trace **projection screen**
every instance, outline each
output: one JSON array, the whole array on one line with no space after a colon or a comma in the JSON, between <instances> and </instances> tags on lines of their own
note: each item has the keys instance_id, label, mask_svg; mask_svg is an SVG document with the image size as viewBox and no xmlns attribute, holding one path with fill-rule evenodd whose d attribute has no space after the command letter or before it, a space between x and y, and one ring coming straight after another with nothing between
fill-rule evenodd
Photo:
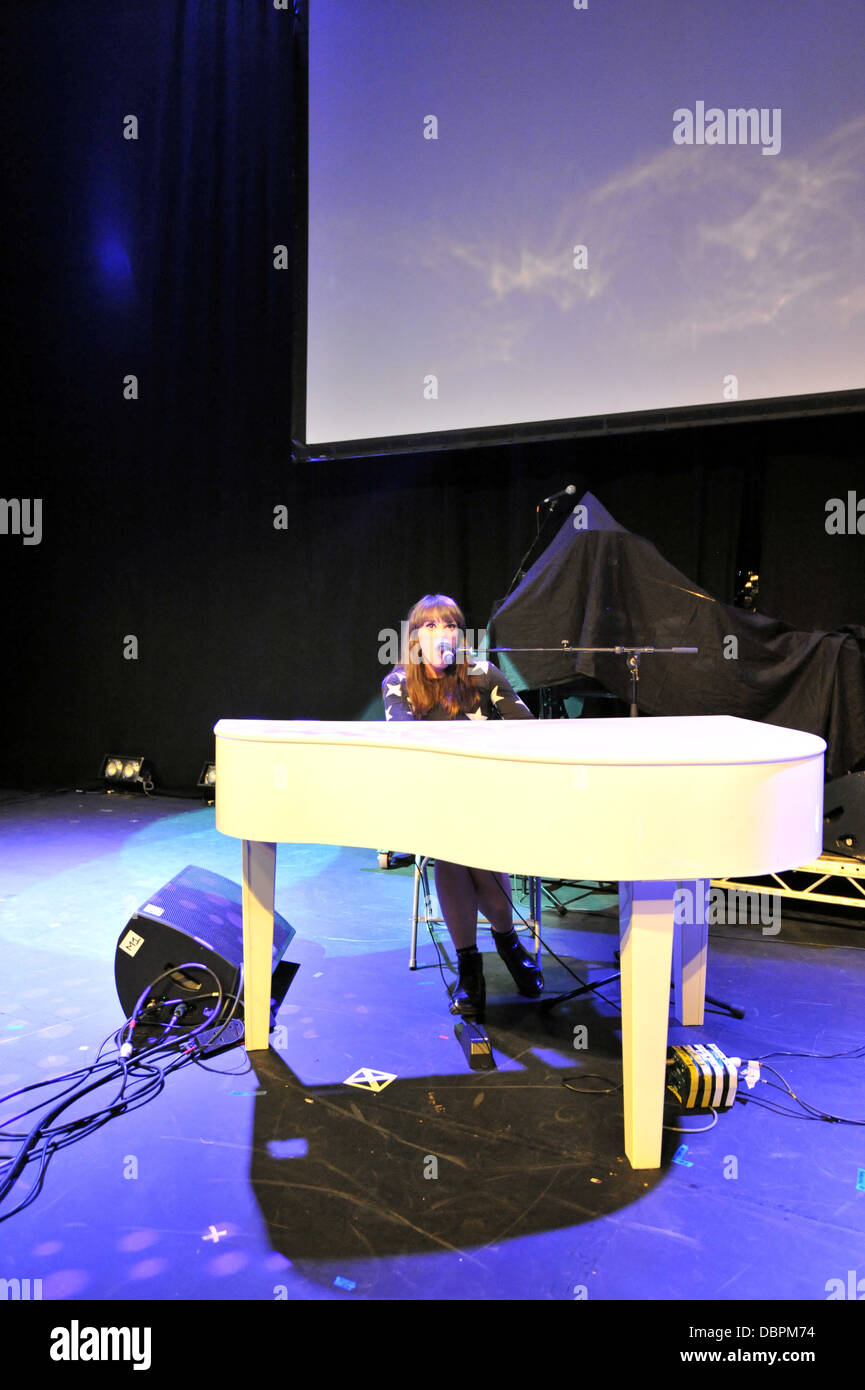
<instances>
[{"instance_id":1,"label":"projection screen","mask_svg":"<svg viewBox=\"0 0 865 1390\"><path fill-rule=\"evenodd\" d=\"M863 406L865 395L865 13L861 0L729 0L722 4L634 0L307 0L298 26L307 80L301 82L304 209L299 219L293 446L296 457L323 458L469 443Z\"/></svg>"}]
</instances>

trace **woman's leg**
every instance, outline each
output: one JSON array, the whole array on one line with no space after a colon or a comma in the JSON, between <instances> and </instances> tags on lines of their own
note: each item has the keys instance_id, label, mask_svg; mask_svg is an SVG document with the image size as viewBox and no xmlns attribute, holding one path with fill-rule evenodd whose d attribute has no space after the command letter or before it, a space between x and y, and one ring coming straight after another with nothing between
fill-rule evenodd
<instances>
[{"instance_id":1,"label":"woman's leg","mask_svg":"<svg viewBox=\"0 0 865 1390\"><path fill-rule=\"evenodd\" d=\"M521 945L513 928L513 913L509 875L462 866L436 859L435 864L435 883L438 900L459 960L459 979L452 1005L452 1012L468 1017L482 1018L485 1004L485 987L480 956L476 949L477 915L479 906L491 924L496 948L521 993L528 997L538 997L544 989L543 976L535 961Z\"/></svg>"},{"instance_id":2,"label":"woman's leg","mask_svg":"<svg viewBox=\"0 0 865 1390\"><path fill-rule=\"evenodd\" d=\"M477 891L469 869L463 866L436 859L435 864L436 895L458 957L458 981L452 994L451 1013L460 1015L464 1018L482 1020L485 1006L485 987L482 958L476 947L477 917L478 904Z\"/></svg>"},{"instance_id":3,"label":"woman's leg","mask_svg":"<svg viewBox=\"0 0 865 1390\"><path fill-rule=\"evenodd\" d=\"M508 933L512 930L513 914L510 880L509 875L486 870L470 869L470 873L474 883L480 909L490 923L494 933Z\"/></svg>"},{"instance_id":4,"label":"woman's leg","mask_svg":"<svg viewBox=\"0 0 865 1390\"><path fill-rule=\"evenodd\" d=\"M471 870L477 888L479 905L491 924L496 949L521 993L527 997L536 998L543 992L544 984L543 975L535 960L520 943L513 925L513 912L509 876L488 871Z\"/></svg>"},{"instance_id":5,"label":"woman's leg","mask_svg":"<svg viewBox=\"0 0 865 1390\"><path fill-rule=\"evenodd\" d=\"M435 859L435 880L436 894L452 941L457 950L476 945L478 901L478 894L471 870L467 867Z\"/></svg>"}]
</instances>

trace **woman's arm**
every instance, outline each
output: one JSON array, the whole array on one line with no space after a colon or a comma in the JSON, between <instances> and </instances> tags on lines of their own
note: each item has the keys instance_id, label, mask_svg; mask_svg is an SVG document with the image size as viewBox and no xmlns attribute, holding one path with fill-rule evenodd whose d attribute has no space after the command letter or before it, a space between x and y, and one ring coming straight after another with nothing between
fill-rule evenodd
<instances>
[{"instance_id":1,"label":"woman's arm","mask_svg":"<svg viewBox=\"0 0 865 1390\"><path fill-rule=\"evenodd\" d=\"M400 721L413 720L414 716L407 694L405 672L400 668L396 668L391 674L384 678L381 688L384 703L385 717L386 721Z\"/></svg>"},{"instance_id":2,"label":"woman's arm","mask_svg":"<svg viewBox=\"0 0 865 1390\"><path fill-rule=\"evenodd\" d=\"M488 669L490 684L490 698L494 711L501 719L534 719L532 713L513 688L505 675L490 662Z\"/></svg>"}]
</instances>

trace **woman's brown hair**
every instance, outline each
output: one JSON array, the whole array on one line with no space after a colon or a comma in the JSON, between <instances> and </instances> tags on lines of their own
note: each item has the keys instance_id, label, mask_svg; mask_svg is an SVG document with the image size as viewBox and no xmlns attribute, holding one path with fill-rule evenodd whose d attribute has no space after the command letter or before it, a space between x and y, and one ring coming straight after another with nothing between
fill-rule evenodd
<instances>
[{"instance_id":1,"label":"woman's brown hair","mask_svg":"<svg viewBox=\"0 0 865 1390\"><path fill-rule=\"evenodd\" d=\"M406 672L407 693L415 718L424 718L435 708L440 708L451 718L475 711L480 705L480 697L469 672L469 665L463 654L458 654L454 664L439 678L429 676L421 654L417 633L427 619L440 617L454 621L458 629L460 646L465 642L465 617L453 598L440 594L428 594L419 600L409 612L404 631L403 664Z\"/></svg>"}]
</instances>

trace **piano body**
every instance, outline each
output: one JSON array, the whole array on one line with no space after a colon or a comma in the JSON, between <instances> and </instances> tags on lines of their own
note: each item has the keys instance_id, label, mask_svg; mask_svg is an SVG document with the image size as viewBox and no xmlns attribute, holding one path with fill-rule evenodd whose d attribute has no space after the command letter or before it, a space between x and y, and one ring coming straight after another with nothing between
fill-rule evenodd
<instances>
[{"instance_id":1,"label":"piano body","mask_svg":"<svg viewBox=\"0 0 865 1390\"><path fill-rule=\"evenodd\" d=\"M711 877L764 874L806 863L821 853L825 742L813 734L723 715L634 719L418 722L360 722L221 720L216 725L216 828L242 842L245 1030L247 1050L268 1049L276 843L415 847L420 853L508 873L564 879L619 880L625 1151L634 1169L660 1166L671 970L675 959L678 1012L682 1023L701 1023L705 988L706 926L673 927L674 895L679 884L697 890ZM412 796L411 787L442 788Z\"/></svg>"}]
</instances>

